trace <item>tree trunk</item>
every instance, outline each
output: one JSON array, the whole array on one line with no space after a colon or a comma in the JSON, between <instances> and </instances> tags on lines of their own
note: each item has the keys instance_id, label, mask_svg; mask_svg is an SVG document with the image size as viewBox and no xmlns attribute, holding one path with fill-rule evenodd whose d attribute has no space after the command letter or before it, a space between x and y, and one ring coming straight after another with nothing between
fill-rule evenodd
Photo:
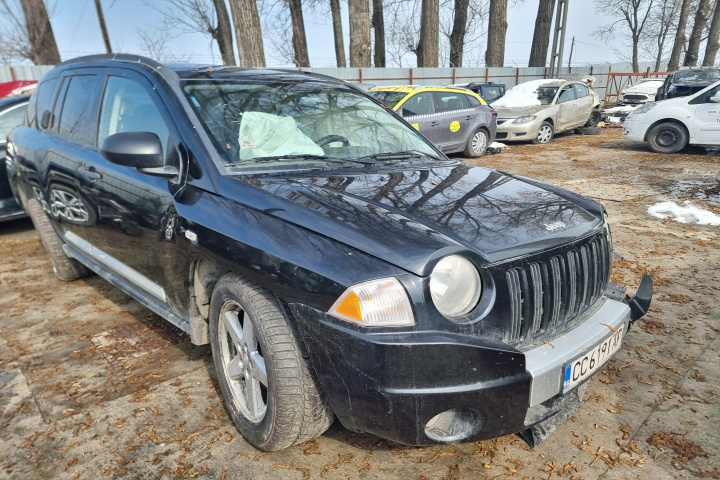
<instances>
[{"instance_id":1,"label":"tree trunk","mask_svg":"<svg viewBox=\"0 0 720 480\"><path fill-rule=\"evenodd\" d=\"M226 5L224 0L213 0L216 12L217 20L217 27L212 34L217 43L222 59L224 65L235 65L235 61L230 20Z\"/></svg>"},{"instance_id":2,"label":"tree trunk","mask_svg":"<svg viewBox=\"0 0 720 480\"><path fill-rule=\"evenodd\" d=\"M537 13L528 67L546 67L547 53L549 45L549 40L552 24L553 14L555 7L555 0L540 0Z\"/></svg>"},{"instance_id":3,"label":"tree trunk","mask_svg":"<svg viewBox=\"0 0 720 480\"><path fill-rule=\"evenodd\" d=\"M344 46L344 40L342 30L342 22L340 5L339 0L330 0L330 6L332 18L335 49L337 68L346 68L346 60Z\"/></svg>"},{"instance_id":4,"label":"tree trunk","mask_svg":"<svg viewBox=\"0 0 720 480\"><path fill-rule=\"evenodd\" d=\"M370 23L369 0L348 0L349 15L350 21L350 66L354 68L371 67L371 46Z\"/></svg>"},{"instance_id":5,"label":"tree trunk","mask_svg":"<svg viewBox=\"0 0 720 480\"><path fill-rule=\"evenodd\" d=\"M301 0L288 0L291 17L292 27L293 32L292 39L294 54L293 61L297 67L309 67L310 65L303 17Z\"/></svg>"},{"instance_id":6,"label":"tree trunk","mask_svg":"<svg viewBox=\"0 0 720 480\"><path fill-rule=\"evenodd\" d=\"M717 53L720 46L719 44L720 38L720 2L716 2L714 13L708 37L708 42L706 48L703 62L703 66L713 66L715 63Z\"/></svg>"},{"instance_id":7,"label":"tree trunk","mask_svg":"<svg viewBox=\"0 0 720 480\"><path fill-rule=\"evenodd\" d=\"M265 66L265 59L260 21L256 1L254 0L230 0L230 4L237 41L240 61L240 66L249 68Z\"/></svg>"},{"instance_id":8,"label":"tree trunk","mask_svg":"<svg viewBox=\"0 0 720 480\"><path fill-rule=\"evenodd\" d=\"M632 51L632 68L634 73L639 73L639 51L638 53L639 45L638 47L639 42L639 38L633 36Z\"/></svg>"},{"instance_id":9,"label":"tree trunk","mask_svg":"<svg viewBox=\"0 0 720 480\"><path fill-rule=\"evenodd\" d=\"M680 57L686 40L685 37L685 32L689 15L692 0L683 0L679 19L674 41L673 48L667 69L672 72L678 69L680 61Z\"/></svg>"},{"instance_id":10,"label":"tree trunk","mask_svg":"<svg viewBox=\"0 0 720 480\"><path fill-rule=\"evenodd\" d=\"M709 14L709 6L710 0L700 0L696 11L694 24L688 43L688 47L684 62L684 66L695 66L697 63L699 55L699 47L702 40L702 33L707 21Z\"/></svg>"},{"instance_id":11,"label":"tree trunk","mask_svg":"<svg viewBox=\"0 0 720 480\"><path fill-rule=\"evenodd\" d=\"M374 58L374 67L386 67L385 42L384 15L383 8L383 0L373 0L372 25L374 32L375 41Z\"/></svg>"},{"instance_id":12,"label":"tree trunk","mask_svg":"<svg viewBox=\"0 0 720 480\"><path fill-rule=\"evenodd\" d=\"M504 55L507 24L507 0L490 0L489 8L488 37L487 47L485 59L486 67L504 67Z\"/></svg>"},{"instance_id":13,"label":"tree trunk","mask_svg":"<svg viewBox=\"0 0 720 480\"><path fill-rule=\"evenodd\" d=\"M422 0L421 23L419 42L416 51L418 67L438 67L439 55L439 0Z\"/></svg>"},{"instance_id":14,"label":"tree trunk","mask_svg":"<svg viewBox=\"0 0 720 480\"><path fill-rule=\"evenodd\" d=\"M31 48L30 60L37 65L53 65L60 62L60 57L48 14L43 0L21 0L27 30L28 38Z\"/></svg>"},{"instance_id":15,"label":"tree trunk","mask_svg":"<svg viewBox=\"0 0 720 480\"><path fill-rule=\"evenodd\" d=\"M467 17L469 5L469 0L455 0L454 5L454 15L452 32L449 38L450 46L450 67L463 67L463 59L464 45L467 26Z\"/></svg>"}]
</instances>

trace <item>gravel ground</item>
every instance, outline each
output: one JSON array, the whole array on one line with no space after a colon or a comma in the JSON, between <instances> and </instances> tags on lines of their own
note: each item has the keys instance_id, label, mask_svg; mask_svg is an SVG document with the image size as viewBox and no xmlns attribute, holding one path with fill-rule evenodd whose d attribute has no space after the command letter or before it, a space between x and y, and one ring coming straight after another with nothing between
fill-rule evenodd
<instances>
[{"instance_id":1,"label":"gravel ground","mask_svg":"<svg viewBox=\"0 0 720 480\"><path fill-rule=\"evenodd\" d=\"M589 383L583 407L534 451L514 434L491 441L426 448L400 446L370 435L349 432L336 422L320 439L271 454L256 451L237 433L221 403L208 347L192 347L188 337L98 277L67 283L55 280L39 240L29 220L0 225L0 478L100 478L343 479L461 479L524 478L611 479L720 478L720 426L717 396L720 379L720 310L717 299L720 288L720 227L702 227L653 218L645 213L648 205L666 200L693 199L693 203L720 214L720 193L713 179L720 167L719 151L697 149L677 155L657 155L622 141L619 129L608 128L596 136L562 135L548 146L510 145L502 154L485 156L477 163L555 183L601 200L607 208L617 250L624 257L614 262L613 281L635 287L643 273L653 273L657 292L650 312L628 333L620 353Z\"/></svg>"}]
</instances>

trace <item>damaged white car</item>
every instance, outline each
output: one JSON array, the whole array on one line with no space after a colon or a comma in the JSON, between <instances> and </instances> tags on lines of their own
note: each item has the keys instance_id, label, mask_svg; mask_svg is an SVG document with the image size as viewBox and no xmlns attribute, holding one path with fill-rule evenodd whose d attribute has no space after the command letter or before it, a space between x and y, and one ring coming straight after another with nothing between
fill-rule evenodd
<instances>
[{"instance_id":1,"label":"damaged white car","mask_svg":"<svg viewBox=\"0 0 720 480\"><path fill-rule=\"evenodd\" d=\"M595 127L600 120L599 104L600 100L598 96L586 82L560 79L544 79L530 81L510 88L505 95L494 103L493 107L498 113L496 139L508 141L530 141L541 144L548 143L557 133L581 127Z\"/></svg>"}]
</instances>

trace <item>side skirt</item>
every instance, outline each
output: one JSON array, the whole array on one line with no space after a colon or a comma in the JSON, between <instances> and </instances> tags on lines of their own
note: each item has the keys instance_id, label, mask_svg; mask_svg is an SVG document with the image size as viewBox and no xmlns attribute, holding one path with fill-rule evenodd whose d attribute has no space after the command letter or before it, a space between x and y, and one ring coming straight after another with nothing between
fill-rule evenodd
<instances>
[{"instance_id":1,"label":"side skirt","mask_svg":"<svg viewBox=\"0 0 720 480\"><path fill-rule=\"evenodd\" d=\"M192 340L192 329L190 323L170 311L167 307L156 300L133 283L127 280L124 276L105 265L98 262L93 258L71 244L66 243L62 246L66 254L80 262L103 278L107 281L134 297L137 301L185 332L191 335Z\"/></svg>"}]
</instances>

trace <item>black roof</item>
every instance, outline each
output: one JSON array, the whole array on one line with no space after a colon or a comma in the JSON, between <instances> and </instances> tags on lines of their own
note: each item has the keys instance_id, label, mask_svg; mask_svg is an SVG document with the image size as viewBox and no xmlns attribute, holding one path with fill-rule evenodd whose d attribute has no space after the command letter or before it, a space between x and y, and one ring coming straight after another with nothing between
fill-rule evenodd
<instances>
[{"instance_id":1,"label":"black roof","mask_svg":"<svg viewBox=\"0 0 720 480\"><path fill-rule=\"evenodd\" d=\"M56 67L62 67L70 65L76 66L96 64L102 64L106 65L118 62L129 64L138 64L155 71L164 76L170 71L181 79L228 79L242 77L255 77L259 79L268 76L278 77L282 76L285 80L301 82L311 80L322 80L345 85L353 85L341 80L330 76L304 71L285 69L263 68L247 68L234 66L194 64L190 63L161 63L143 56L128 54L100 54L74 58L61 63Z\"/></svg>"}]
</instances>

